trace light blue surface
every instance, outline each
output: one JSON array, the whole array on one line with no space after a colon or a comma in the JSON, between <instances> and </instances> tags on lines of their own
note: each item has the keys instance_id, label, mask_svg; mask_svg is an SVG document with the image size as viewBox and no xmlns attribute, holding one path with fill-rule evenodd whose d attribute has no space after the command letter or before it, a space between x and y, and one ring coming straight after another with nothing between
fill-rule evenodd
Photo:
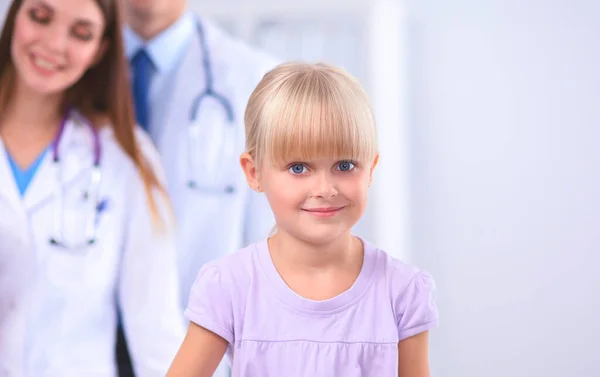
<instances>
[{"instance_id":1,"label":"light blue surface","mask_svg":"<svg viewBox=\"0 0 600 377\"><path fill-rule=\"evenodd\" d=\"M47 150L44 150L37 158L29 167L25 169L21 169L15 162L10 154L8 154L8 158L11 169L12 172L20 193L22 197L23 196L39 167L45 156Z\"/></svg>"}]
</instances>

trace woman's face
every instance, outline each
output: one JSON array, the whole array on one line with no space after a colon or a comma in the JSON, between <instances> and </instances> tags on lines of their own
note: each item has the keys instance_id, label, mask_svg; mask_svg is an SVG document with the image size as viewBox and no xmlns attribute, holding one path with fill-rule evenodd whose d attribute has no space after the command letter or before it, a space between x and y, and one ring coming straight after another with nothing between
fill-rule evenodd
<instances>
[{"instance_id":1,"label":"woman's face","mask_svg":"<svg viewBox=\"0 0 600 377\"><path fill-rule=\"evenodd\" d=\"M24 0L16 15L11 48L11 53L19 84L25 85L28 89L43 95L60 93L75 84L92 65L99 61L108 44L103 38L105 23L102 11L96 0Z\"/></svg>"}]
</instances>

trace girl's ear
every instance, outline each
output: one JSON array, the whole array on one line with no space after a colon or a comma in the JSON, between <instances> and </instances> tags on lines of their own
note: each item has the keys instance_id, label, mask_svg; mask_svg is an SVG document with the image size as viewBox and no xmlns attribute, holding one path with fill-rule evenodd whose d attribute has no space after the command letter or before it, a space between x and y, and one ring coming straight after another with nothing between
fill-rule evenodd
<instances>
[{"instance_id":1,"label":"girl's ear","mask_svg":"<svg viewBox=\"0 0 600 377\"><path fill-rule=\"evenodd\" d=\"M261 188L258 179L258 175L255 162L252 156L249 153L245 152L240 156L240 163L246 177L247 182L250 187L257 192L261 192Z\"/></svg>"},{"instance_id":2,"label":"girl's ear","mask_svg":"<svg viewBox=\"0 0 600 377\"><path fill-rule=\"evenodd\" d=\"M378 153L375 157L375 158L370 169L369 176L369 186L371 186L372 179L374 171L378 163L379 159L379 155Z\"/></svg>"}]
</instances>

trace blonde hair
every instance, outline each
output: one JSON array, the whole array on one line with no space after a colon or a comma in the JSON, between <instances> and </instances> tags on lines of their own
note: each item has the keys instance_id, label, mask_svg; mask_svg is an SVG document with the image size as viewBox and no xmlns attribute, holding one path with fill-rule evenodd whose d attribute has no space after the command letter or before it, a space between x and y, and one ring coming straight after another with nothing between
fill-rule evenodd
<instances>
[{"instance_id":1,"label":"blonde hair","mask_svg":"<svg viewBox=\"0 0 600 377\"><path fill-rule=\"evenodd\" d=\"M304 161L320 157L331 157L369 163L374 159L378 152L376 126L372 109L367 95L357 80L342 69L321 63L314 64L294 62L279 65L264 76L251 95L245 112L246 150L253 158L258 169L265 162L283 162L292 158Z\"/></svg>"}]
</instances>

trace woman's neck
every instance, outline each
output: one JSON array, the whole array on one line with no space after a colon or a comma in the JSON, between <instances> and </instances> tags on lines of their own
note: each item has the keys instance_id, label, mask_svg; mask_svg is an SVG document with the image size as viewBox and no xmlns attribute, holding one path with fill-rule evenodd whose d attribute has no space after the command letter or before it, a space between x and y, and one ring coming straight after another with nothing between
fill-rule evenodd
<instances>
[{"instance_id":1,"label":"woman's neck","mask_svg":"<svg viewBox=\"0 0 600 377\"><path fill-rule=\"evenodd\" d=\"M310 270L316 270L348 264L353 264L357 260L362 261L362 254L363 246L361 241L352 235L349 231L344 235L328 243L316 245L306 242L295 237L284 231L279 230L276 234L269 239L269 247L275 264L282 263L288 266L293 266Z\"/></svg>"},{"instance_id":2,"label":"woman's neck","mask_svg":"<svg viewBox=\"0 0 600 377\"><path fill-rule=\"evenodd\" d=\"M20 166L26 166L33 161L36 157L52 140L56 134L63 115L61 112L62 94L52 95L42 95L26 88L25 85L16 84L11 97L7 105L0 114L0 135L9 152Z\"/></svg>"},{"instance_id":3,"label":"woman's neck","mask_svg":"<svg viewBox=\"0 0 600 377\"><path fill-rule=\"evenodd\" d=\"M3 132L17 133L25 135L30 134L45 133L50 128L56 127L57 121L62 118L61 105L63 97L62 93L49 95L41 94L29 89L23 84L16 82L12 95L6 107L2 110L0 127Z\"/></svg>"}]
</instances>

